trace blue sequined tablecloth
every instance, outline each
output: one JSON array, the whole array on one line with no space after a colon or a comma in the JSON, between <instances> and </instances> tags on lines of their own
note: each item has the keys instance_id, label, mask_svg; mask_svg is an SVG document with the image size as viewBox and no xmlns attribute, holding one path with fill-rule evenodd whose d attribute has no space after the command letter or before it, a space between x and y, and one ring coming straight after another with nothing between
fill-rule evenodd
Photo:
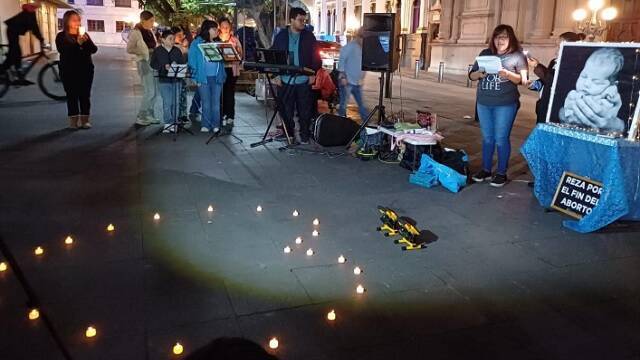
<instances>
[{"instance_id":1,"label":"blue sequined tablecloth","mask_svg":"<svg viewBox=\"0 0 640 360\"><path fill-rule=\"evenodd\" d=\"M598 204L591 213L578 220L564 220L564 226L582 233L592 232L602 228L617 220L640 220L640 143L608 138L578 130L569 129L546 124L538 124L522 147L521 152L527 161L535 179L534 194L542 206L550 207L557 187L564 171L571 172L603 183L603 190Z\"/></svg>"}]
</instances>

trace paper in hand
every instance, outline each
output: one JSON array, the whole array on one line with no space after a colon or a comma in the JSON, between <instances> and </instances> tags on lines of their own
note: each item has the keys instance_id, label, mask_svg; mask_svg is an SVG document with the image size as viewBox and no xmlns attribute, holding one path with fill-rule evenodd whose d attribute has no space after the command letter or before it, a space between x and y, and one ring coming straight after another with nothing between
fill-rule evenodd
<instances>
[{"instance_id":1,"label":"paper in hand","mask_svg":"<svg viewBox=\"0 0 640 360\"><path fill-rule=\"evenodd\" d=\"M479 68L484 68L485 72L489 74L497 74L502 68L502 63L499 57L495 56L479 56L475 58L478 64Z\"/></svg>"}]
</instances>

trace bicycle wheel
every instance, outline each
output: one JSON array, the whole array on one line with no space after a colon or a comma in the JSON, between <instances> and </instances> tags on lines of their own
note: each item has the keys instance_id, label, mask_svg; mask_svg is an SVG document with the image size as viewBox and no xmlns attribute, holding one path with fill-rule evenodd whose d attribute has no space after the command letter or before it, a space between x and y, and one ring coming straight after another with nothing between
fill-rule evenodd
<instances>
[{"instance_id":1,"label":"bicycle wheel","mask_svg":"<svg viewBox=\"0 0 640 360\"><path fill-rule=\"evenodd\" d=\"M1 98L6 94L9 89L10 85L10 79L9 74L7 71L4 71L0 72L0 98Z\"/></svg>"},{"instance_id":2,"label":"bicycle wheel","mask_svg":"<svg viewBox=\"0 0 640 360\"><path fill-rule=\"evenodd\" d=\"M64 89L58 66L59 61L55 61L50 63L43 67L39 73L38 78L38 84L42 92L47 96L55 100L66 100L66 93Z\"/></svg>"}]
</instances>

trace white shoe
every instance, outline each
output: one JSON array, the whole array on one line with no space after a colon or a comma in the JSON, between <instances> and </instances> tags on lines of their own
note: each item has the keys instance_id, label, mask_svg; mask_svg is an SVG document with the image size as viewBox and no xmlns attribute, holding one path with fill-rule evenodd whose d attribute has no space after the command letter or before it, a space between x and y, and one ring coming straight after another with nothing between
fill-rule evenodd
<instances>
[{"instance_id":1,"label":"white shoe","mask_svg":"<svg viewBox=\"0 0 640 360\"><path fill-rule=\"evenodd\" d=\"M142 118L138 117L135 122L135 124L142 126L147 126L151 124L146 118Z\"/></svg>"},{"instance_id":2,"label":"white shoe","mask_svg":"<svg viewBox=\"0 0 640 360\"><path fill-rule=\"evenodd\" d=\"M206 127L201 127L201 130L199 130L203 133L208 133L210 130Z\"/></svg>"},{"instance_id":3,"label":"white shoe","mask_svg":"<svg viewBox=\"0 0 640 360\"><path fill-rule=\"evenodd\" d=\"M192 126L192 121L188 120L183 123L183 127L186 129L190 129Z\"/></svg>"},{"instance_id":4,"label":"white shoe","mask_svg":"<svg viewBox=\"0 0 640 360\"><path fill-rule=\"evenodd\" d=\"M229 125L233 125L234 121L234 119L229 117L225 120L227 120L227 124Z\"/></svg>"},{"instance_id":5,"label":"white shoe","mask_svg":"<svg viewBox=\"0 0 640 360\"><path fill-rule=\"evenodd\" d=\"M213 131L215 133L217 133L221 130L218 128L214 128Z\"/></svg>"}]
</instances>

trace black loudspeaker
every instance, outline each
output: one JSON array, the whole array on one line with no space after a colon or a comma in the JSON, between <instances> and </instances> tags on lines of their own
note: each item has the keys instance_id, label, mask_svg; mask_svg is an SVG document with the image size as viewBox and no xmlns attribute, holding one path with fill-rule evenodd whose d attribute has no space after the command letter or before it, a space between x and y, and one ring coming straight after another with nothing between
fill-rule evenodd
<instances>
[{"instance_id":1,"label":"black loudspeaker","mask_svg":"<svg viewBox=\"0 0 640 360\"><path fill-rule=\"evenodd\" d=\"M362 70L367 71L376 71L380 72L395 71L398 67L399 54L398 53L398 40L400 27L395 13L364 13L362 32L363 39L362 54Z\"/></svg>"}]
</instances>

